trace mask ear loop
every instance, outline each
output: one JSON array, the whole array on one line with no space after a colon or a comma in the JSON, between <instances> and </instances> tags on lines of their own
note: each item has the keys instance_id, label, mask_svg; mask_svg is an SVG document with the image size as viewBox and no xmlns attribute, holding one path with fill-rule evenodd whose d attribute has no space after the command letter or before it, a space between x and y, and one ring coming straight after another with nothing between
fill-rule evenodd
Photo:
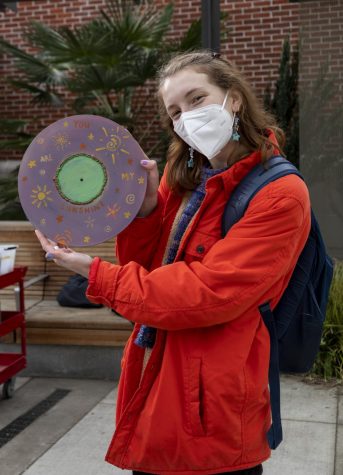
<instances>
[{"instance_id":1,"label":"mask ear loop","mask_svg":"<svg viewBox=\"0 0 343 475\"><path fill-rule=\"evenodd\" d=\"M228 90L225 96L224 101L222 105L221 109L222 111L225 107L227 101L228 95Z\"/></svg>"}]
</instances>

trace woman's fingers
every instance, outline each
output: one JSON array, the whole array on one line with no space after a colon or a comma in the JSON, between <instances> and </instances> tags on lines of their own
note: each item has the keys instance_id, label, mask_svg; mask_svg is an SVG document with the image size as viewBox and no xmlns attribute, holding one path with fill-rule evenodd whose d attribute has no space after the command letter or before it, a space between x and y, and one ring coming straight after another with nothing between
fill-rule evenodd
<instances>
[{"instance_id":1,"label":"woman's fingers","mask_svg":"<svg viewBox=\"0 0 343 475\"><path fill-rule=\"evenodd\" d=\"M56 244L57 243L47 238L41 231L35 229L35 233L43 249L46 253L45 258L48 260L55 260L55 262L57 258L63 258L63 254L70 253L72 252L72 250L67 248L62 248Z\"/></svg>"},{"instance_id":2,"label":"woman's fingers","mask_svg":"<svg viewBox=\"0 0 343 475\"><path fill-rule=\"evenodd\" d=\"M155 168L157 168L157 162L155 160L151 160L146 157L146 159L145 159L140 162L144 169L145 168L147 170L151 170Z\"/></svg>"},{"instance_id":3,"label":"woman's fingers","mask_svg":"<svg viewBox=\"0 0 343 475\"><path fill-rule=\"evenodd\" d=\"M42 233L38 230L35 230L36 235L41 244L42 247L46 254L45 256L47 260L52 260L58 265L85 276L86 278L89 272L90 266L92 262L92 258L88 255L82 253L76 252L69 248L59 247L55 242L50 240Z\"/></svg>"},{"instance_id":4,"label":"woman's fingers","mask_svg":"<svg viewBox=\"0 0 343 475\"><path fill-rule=\"evenodd\" d=\"M149 195L156 193L159 185L159 174L157 164L158 163L154 160L150 160L146 159L141 161L141 165L145 168L148 173L147 182L147 190L146 194Z\"/></svg>"},{"instance_id":5,"label":"woman's fingers","mask_svg":"<svg viewBox=\"0 0 343 475\"><path fill-rule=\"evenodd\" d=\"M45 250L47 252L52 251L56 245L56 243L48 239L41 231L37 230L35 230L35 233L44 251Z\"/></svg>"},{"instance_id":6,"label":"woman's fingers","mask_svg":"<svg viewBox=\"0 0 343 475\"><path fill-rule=\"evenodd\" d=\"M141 208L139 212L138 216L146 216L151 213L157 204L157 194L159 183L159 174L156 160L145 159L140 162L143 168L148 172L147 179L147 187L145 197Z\"/></svg>"}]
</instances>

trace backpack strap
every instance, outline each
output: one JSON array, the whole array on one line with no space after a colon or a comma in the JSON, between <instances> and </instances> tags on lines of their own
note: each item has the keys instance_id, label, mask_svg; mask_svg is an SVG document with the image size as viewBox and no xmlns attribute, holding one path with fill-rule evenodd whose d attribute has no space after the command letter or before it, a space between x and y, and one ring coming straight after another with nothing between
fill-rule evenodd
<instances>
[{"instance_id":1,"label":"backpack strap","mask_svg":"<svg viewBox=\"0 0 343 475\"><path fill-rule=\"evenodd\" d=\"M275 156L268 160L266 169L263 164L256 165L237 186L231 195L225 207L222 219L222 236L224 237L234 224L236 224L243 216L248 207L251 200L262 188L271 182L290 174L295 174L301 178L303 178L296 167L283 157L279 156ZM280 388L279 365L279 356L278 339L275 318L268 302L259 307L259 311L268 330L270 337L269 387L272 418L272 424L267 434L267 439L271 449L276 449L283 439L280 409Z\"/></svg>"},{"instance_id":2,"label":"backpack strap","mask_svg":"<svg viewBox=\"0 0 343 475\"><path fill-rule=\"evenodd\" d=\"M268 330L270 337L270 350L269 375L269 383L270 401L272 417L272 424L267 433L267 438L269 446L272 450L276 449L281 442L283 438L281 419L280 385L279 368L279 356L278 341L274 316L272 311L268 302L259 307L259 311Z\"/></svg>"},{"instance_id":3,"label":"backpack strap","mask_svg":"<svg viewBox=\"0 0 343 475\"><path fill-rule=\"evenodd\" d=\"M289 174L295 174L301 178L302 176L296 167L282 156L275 156L268 160L267 164L268 168L261 164L256 165L239 184L234 190L226 204L222 219L222 238L226 235L230 228L242 218L252 198L265 186L269 183Z\"/></svg>"}]
</instances>

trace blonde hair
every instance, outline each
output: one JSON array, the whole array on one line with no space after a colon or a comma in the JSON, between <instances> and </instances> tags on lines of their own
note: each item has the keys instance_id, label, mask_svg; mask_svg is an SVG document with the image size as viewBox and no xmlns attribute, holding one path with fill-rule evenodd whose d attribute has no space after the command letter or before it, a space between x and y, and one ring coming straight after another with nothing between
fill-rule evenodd
<instances>
[{"instance_id":1,"label":"blonde hair","mask_svg":"<svg viewBox=\"0 0 343 475\"><path fill-rule=\"evenodd\" d=\"M200 182L202 167L208 159L194 150L195 167L187 168L186 162L189 157L189 147L174 131L172 121L166 110L160 91L166 79L187 68L200 73L205 73L211 83L226 91L230 90L236 92L241 96L242 104L239 113L239 132L241 136L240 142L244 144L249 151L260 150L262 162L266 162L273 154L273 149L276 145L282 155L281 148L284 144L284 133L277 125L273 116L266 112L247 81L239 70L229 61L206 50L193 51L195 52L179 54L175 56L161 68L158 74L159 85L158 96L161 120L163 125L168 131L172 138L168 151L167 184L173 191L182 192L186 190L193 190ZM270 131L274 132L278 143L274 144L268 138ZM244 157L235 155L233 162L237 161Z\"/></svg>"}]
</instances>

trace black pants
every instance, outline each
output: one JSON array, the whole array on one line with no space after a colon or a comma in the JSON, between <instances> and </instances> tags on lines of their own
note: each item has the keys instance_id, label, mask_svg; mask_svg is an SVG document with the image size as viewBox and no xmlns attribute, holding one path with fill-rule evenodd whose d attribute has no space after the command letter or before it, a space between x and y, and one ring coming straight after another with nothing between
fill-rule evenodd
<instances>
[{"instance_id":1,"label":"black pants","mask_svg":"<svg viewBox=\"0 0 343 475\"><path fill-rule=\"evenodd\" d=\"M247 469L235 471L233 472L227 472L217 475L262 475L263 471L263 468L261 464L260 465ZM132 471L133 475L153 475L145 472L134 471Z\"/></svg>"}]
</instances>

